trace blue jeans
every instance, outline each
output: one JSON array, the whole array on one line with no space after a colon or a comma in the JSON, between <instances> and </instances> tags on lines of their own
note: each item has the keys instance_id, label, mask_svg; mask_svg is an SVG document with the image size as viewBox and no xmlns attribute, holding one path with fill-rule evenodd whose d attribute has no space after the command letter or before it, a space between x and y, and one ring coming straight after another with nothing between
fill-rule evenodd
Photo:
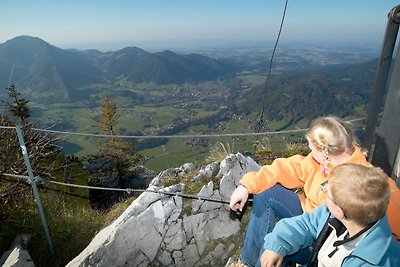
<instances>
[{"instance_id":1,"label":"blue jeans","mask_svg":"<svg viewBox=\"0 0 400 267\"><path fill-rule=\"evenodd\" d=\"M260 258L264 250L263 248L264 238L266 234L271 232L275 226L275 217L281 219L301 215L303 212L299 198L296 193L278 184L261 193L253 196L253 203L252 212L246 233L244 243L240 257L242 262L243 262L250 266L260 266ZM307 262L308 254L306 250L288 256L284 258L284 262Z\"/></svg>"}]
</instances>

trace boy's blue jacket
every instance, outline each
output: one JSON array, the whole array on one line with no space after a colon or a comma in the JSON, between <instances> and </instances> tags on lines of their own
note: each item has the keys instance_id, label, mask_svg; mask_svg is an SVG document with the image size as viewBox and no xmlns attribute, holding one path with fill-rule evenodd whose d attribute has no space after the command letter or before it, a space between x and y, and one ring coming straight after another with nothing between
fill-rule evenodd
<instances>
[{"instance_id":1,"label":"boy's blue jacket","mask_svg":"<svg viewBox=\"0 0 400 267\"><path fill-rule=\"evenodd\" d=\"M303 248L311 246L318 236L326 222L331 215L326 205L321 205L315 209L313 213L305 213L299 216L280 220L275 227L273 231L265 236L264 249L268 249L284 256L292 254ZM400 244L393 238L385 215L380 221L372 227L369 233L359 244L355 249L352 254L344 259L342 266L400 266Z\"/></svg>"}]
</instances>

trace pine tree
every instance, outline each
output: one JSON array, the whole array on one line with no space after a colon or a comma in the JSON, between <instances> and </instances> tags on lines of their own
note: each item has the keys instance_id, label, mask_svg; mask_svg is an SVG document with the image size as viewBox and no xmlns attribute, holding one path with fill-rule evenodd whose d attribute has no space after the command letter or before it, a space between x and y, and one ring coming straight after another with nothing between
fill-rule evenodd
<instances>
[{"instance_id":1,"label":"pine tree","mask_svg":"<svg viewBox=\"0 0 400 267\"><path fill-rule=\"evenodd\" d=\"M120 116L117 112L117 104L111 100L109 96L104 96L100 104L102 113L98 122L101 134L109 136L98 142L98 153L89 157L86 164L86 169L88 172L88 184L94 186L125 188L130 185L126 175L129 167L139 162L140 156L135 151L132 143L124 141L117 137L118 133L116 126ZM107 209L124 197L124 193L101 190L89 190L89 197L91 208L103 210Z\"/></svg>"},{"instance_id":2,"label":"pine tree","mask_svg":"<svg viewBox=\"0 0 400 267\"><path fill-rule=\"evenodd\" d=\"M9 105L9 109L10 111L14 116L19 118L21 122L23 122L28 118L30 117L30 111L28 107L28 105L29 101L23 98L20 98L20 94L14 84L10 85L7 89L6 87L9 97L11 97L13 100L12 104L7 104Z\"/></svg>"},{"instance_id":3,"label":"pine tree","mask_svg":"<svg viewBox=\"0 0 400 267\"><path fill-rule=\"evenodd\" d=\"M110 99L109 96L104 96L100 105L101 105L102 116L99 123L100 130L102 134L114 135L115 133L115 128L117 121L118 120L120 116L117 112L117 104Z\"/></svg>"},{"instance_id":4,"label":"pine tree","mask_svg":"<svg viewBox=\"0 0 400 267\"><path fill-rule=\"evenodd\" d=\"M101 134L110 135L105 141L99 141L99 155L108 157L113 160L117 164L119 168L125 166L130 163L137 163L138 159L139 159L137 154L132 143L123 141L119 138L112 136L118 135L116 128L117 123L120 116L117 112L117 104L111 100L109 96L104 96L101 102L101 108L102 114L101 118L99 122L99 126Z\"/></svg>"}]
</instances>

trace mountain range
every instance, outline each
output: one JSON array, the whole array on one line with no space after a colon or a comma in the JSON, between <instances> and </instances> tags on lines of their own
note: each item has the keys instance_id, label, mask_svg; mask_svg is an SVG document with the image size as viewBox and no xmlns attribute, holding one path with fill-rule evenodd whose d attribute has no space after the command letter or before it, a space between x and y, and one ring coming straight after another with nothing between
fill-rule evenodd
<instances>
[{"instance_id":1,"label":"mountain range","mask_svg":"<svg viewBox=\"0 0 400 267\"><path fill-rule=\"evenodd\" d=\"M0 44L0 80L4 89L10 81L20 88L32 98L42 97L60 100L69 100L73 90L85 85L99 83L117 83L121 81L128 81L133 83L152 82L159 84L194 82L204 80L212 80L225 75L233 74L236 70L234 66L212 58L193 53L186 55L180 55L168 50L155 53L150 53L137 47L127 47L120 50L109 52L103 52L96 50L88 50L82 51L73 49L67 50L58 48L37 37L25 36L19 36Z\"/></svg>"},{"instance_id":2,"label":"mountain range","mask_svg":"<svg viewBox=\"0 0 400 267\"><path fill-rule=\"evenodd\" d=\"M113 87L122 85L121 89L131 94L134 92L124 89L124 83L133 84L150 82L156 85L192 83L215 80L224 76L225 86L230 89L233 104L229 106L230 111L238 115L258 113L261 106L265 106L267 120L284 121L283 129L304 119L307 121L318 116L333 114L340 116L354 115L357 111L364 110L368 102L377 64L377 59L355 64L318 65L296 55L296 62L286 54L277 60L278 67L284 75L274 75L266 89L264 83L242 90L241 86L229 86L229 80L236 79L238 73L245 73L255 61L226 59L218 59L193 53L184 56L168 50L162 52L150 53L137 47L127 47L116 51L106 52L95 50L60 49L37 37L19 36L0 45L0 83L3 88L8 86L9 81L17 86L25 98L42 103L67 102L69 103L78 102L88 98L80 88L91 87L86 92L95 92L92 88L97 85L106 90L107 95ZM265 69L256 68L251 72L264 76ZM93 105L98 105L98 98L96 98ZM165 106L171 103L157 103ZM289 59L286 63L284 57Z\"/></svg>"}]
</instances>

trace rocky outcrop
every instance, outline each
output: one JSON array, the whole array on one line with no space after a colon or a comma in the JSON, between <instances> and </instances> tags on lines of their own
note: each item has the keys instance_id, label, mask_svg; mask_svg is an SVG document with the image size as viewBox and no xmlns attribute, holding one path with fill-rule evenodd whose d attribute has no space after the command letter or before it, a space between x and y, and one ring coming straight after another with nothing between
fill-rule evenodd
<instances>
[{"instance_id":1,"label":"rocky outcrop","mask_svg":"<svg viewBox=\"0 0 400 267\"><path fill-rule=\"evenodd\" d=\"M5 255L4 263L0 266L9 267L33 267L35 266L27 250L26 250L20 246L16 246L14 249L8 252Z\"/></svg>"},{"instance_id":2,"label":"rocky outcrop","mask_svg":"<svg viewBox=\"0 0 400 267\"><path fill-rule=\"evenodd\" d=\"M130 167L127 172L124 176L123 178L128 187L139 188L147 188L149 184L156 175L156 173L140 165L137 165Z\"/></svg>"},{"instance_id":3,"label":"rocky outcrop","mask_svg":"<svg viewBox=\"0 0 400 267\"><path fill-rule=\"evenodd\" d=\"M227 259L241 243L233 241L240 232L240 221L232 219L227 201L243 174L249 171L258 170L259 166L252 159L239 154L229 156L220 162L215 162L202 169L198 169L192 164L186 164L179 168L169 169L156 176L150 184L148 190L157 190L168 194L147 192L142 194L110 225L99 232L88 246L74 259L66 266L211 266L224 266ZM167 179L185 180L190 175L190 182L196 184L201 183L205 184L197 194L200 198L191 198L181 197L188 185L180 183L174 184L167 187L162 186ZM211 201L203 200L208 197ZM170 194L176 192L180 195Z\"/></svg>"},{"instance_id":4,"label":"rocky outcrop","mask_svg":"<svg viewBox=\"0 0 400 267\"><path fill-rule=\"evenodd\" d=\"M10 246L9 250L3 253L2 257L0 259L0 266L5 267L33 267L35 266L27 250L26 251L26 247L30 238L30 235L26 234L19 234L13 241Z\"/></svg>"},{"instance_id":5,"label":"rocky outcrop","mask_svg":"<svg viewBox=\"0 0 400 267\"><path fill-rule=\"evenodd\" d=\"M143 189L147 187L151 181L156 175L154 172L142 166L138 165L132 166L127 169L127 171L122 172L119 169L117 164L110 158L103 156L97 156L88 160L85 164L85 168L89 176L89 185L93 186L111 188L132 188ZM89 200L91 208L98 210L106 210L110 208L115 204L127 197L126 192L93 189L89 189Z\"/></svg>"}]
</instances>

